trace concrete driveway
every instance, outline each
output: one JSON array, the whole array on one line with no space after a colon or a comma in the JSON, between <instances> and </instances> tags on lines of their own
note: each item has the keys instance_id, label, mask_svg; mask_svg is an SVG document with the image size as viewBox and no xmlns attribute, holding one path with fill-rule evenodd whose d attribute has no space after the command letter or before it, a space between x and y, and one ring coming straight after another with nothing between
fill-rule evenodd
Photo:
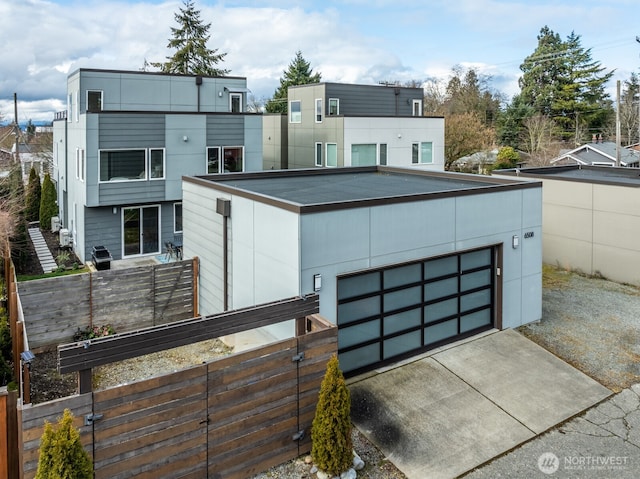
<instances>
[{"instance_id":1,"label":"concrete driveway","mask_svg":"<svg viewBox=\"0 0 640 479\"><path fill-rule=\"evenodd\" d=\"M513 330L492 331L457 344L434 350L427 354L390 368L351 379L349 385L352 397L352 419L360 431L379 447L389 460L411 479L445 479L457 477L534 437L610 396L611 391Z\"/></svg>"}]
</instances>

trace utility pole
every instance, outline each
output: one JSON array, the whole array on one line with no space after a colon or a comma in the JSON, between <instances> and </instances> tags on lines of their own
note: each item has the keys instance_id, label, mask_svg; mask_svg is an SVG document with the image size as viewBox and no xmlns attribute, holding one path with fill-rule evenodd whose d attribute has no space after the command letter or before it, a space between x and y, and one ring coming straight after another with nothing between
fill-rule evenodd
<instances>
[{"instance_id":1,"label":"utility pole","mask_svg":"<svg viewBox=\"0 0 640 479\"><path fill-rule=\"evenodd\" d=\"M621 145L621 137L620 113L621 99L620 101L621 93L621 83L619 79L617 82L617 88L616 99L617 103L616 114L616 166L619 167L620 165L621 151L620 153Z\"/></svg>"},{"instance_id":2,"label":"utility pole","mask_svg":"<svg viewBox=\"0 0 640 479\"><path fill-rule=\"evenodd\" d=\"M19 149L20 129L18 121L17 93L14 93L14 124L15 142L16 152L15 156L16 162L19 166L20 164Z\"/></svg>"}]
</instances>

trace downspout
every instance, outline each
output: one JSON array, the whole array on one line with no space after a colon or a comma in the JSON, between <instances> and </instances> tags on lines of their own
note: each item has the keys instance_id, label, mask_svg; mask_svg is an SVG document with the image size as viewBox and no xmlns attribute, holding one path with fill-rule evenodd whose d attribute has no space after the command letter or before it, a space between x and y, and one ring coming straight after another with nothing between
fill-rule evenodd
<instances>
[{"instance_id":1,"label":"downspout","mask_svg":"<svg viewBox=\"0 0 640 479\"><path fill-rule=\"evenodd\" d=\"M216 203L216 212L223 216L222 226L223 232L222 231L223 243L222 259L223 265L223 305L224 311L228 311L228 292L229 290L228 281L228 219L230 216L230 200L225 198L217 198Z\"/></svg>"},{"instance_id":2,"label":"downspout","mask_svg":"<svg viewBox=\"0 0 640 479\"><path fill-rule=\"evenodd\" d=\"M197 76L195 77L195 81L197 88L197 112L199 113L201 109L200 106L201 101L200 100L200 88L202 84L203 80L202 76Z\"/></svg>"}]
</instances>

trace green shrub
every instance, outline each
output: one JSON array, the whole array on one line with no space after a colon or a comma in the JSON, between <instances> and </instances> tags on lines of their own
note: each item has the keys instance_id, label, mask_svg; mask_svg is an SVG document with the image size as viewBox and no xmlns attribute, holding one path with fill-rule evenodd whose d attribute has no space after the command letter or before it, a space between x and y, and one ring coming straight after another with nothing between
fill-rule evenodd
<instances>
[{"instance_id":1,"label":"green shrub","mask_svg":"<svg viewBox=\"0 0 640 479\"><path fill-rule=\"evenodd\" d=\"M83 329L78 328L74 335L74 341L78 341L97 338L112 335L117 333L110 324L100 326L96 325L92 326L88 326L87 328Z\"/></svg>"},{"instance_id":2,"label":"green shrub","mask_svg":"<svg viewBox=\"0 0 640 479\"><path fill-rule=\"evenodd\" d=\"M30 171L29 179L26 191L25 206L25 217L28 222L32 222L39 221L39 214L41 198L41 186L40 177L33 166ZM44 229L49 227L48 225L40 225Z\"/></svg>"},{"instance_id":3,"label":"green shrub","mask_svg":"<svg viewBox=\"0 0 640 479\"><path fill-rule=\"evenodd\" d=\"M316 466L321 470L334 476L339 475L349 469L353 463L353 444L352 446L350 411L351 405L350 394L345 382L343 374L339 367L338 357L334 354L328 362L326 372L320 390L314 419L312 425L311 435L312 441L312 457Z\"/></svg>"},{"instance_id":4,"label":"green shrub","mask_svg":"<svg viewBox=\"0 0 640 479\"><path fill-rule=\"evenodd\" d=\"M46 173L42 184L40 208L39 213L40 226L44 229L49 228L51 224L51 217L56 216L58 213L57 197L54 183L51 179L49 173Z\"/></svg>"},{"instance_id":5,"label":"green shrub","mask_svg":"<svg viewBox=\"0 0 640 479\"><path fill-rule=\"evenodd\" d=\"M69 409L65 409L63 415L59 420L56 429L46 420L44 432L41 438L38 466L35 479L93 479L93 466L90 456L82 447L79 430L73 426L73 415Z\"/></svg>"}]
</instances>

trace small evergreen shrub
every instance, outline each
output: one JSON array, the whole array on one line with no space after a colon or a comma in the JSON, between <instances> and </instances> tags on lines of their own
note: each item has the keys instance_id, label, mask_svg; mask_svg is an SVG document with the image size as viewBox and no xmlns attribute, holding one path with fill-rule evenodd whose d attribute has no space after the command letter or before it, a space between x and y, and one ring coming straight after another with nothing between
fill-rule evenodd
<instances>
[{"instance_id":1,"label":"small evergreen shrub","mask_svg":"<svg viewBox=\"0 0 640 479\"><path fill-rule=\"evenodd\" d=\"M39 219L41 228L49 228L51 224L51 217L56 216L58 213L57 196L55 186L48 173L46 173L42 184L41 195L41 199L39 213Z\"/></svg>"},{"instance_id":2,"label":"small evergreen shrub","mask_svg":"<svg viewBox=\"0 0 640 479\"><path fill-rule=\"evenodd\" d=\"M56 428L46 420L45 427L40 443L38 466L35 479L93 479L93 465L90 457L81 444L79 430L73 426L73 415L69 409L65 409L63 415L59 420Z\"/></svg>"},{"instance_id":3,"label":"small evergreen shrub","mask_svg":"<svg viewBox=\"0 0 640 479\"><path fill-rule=\"evenodd\" d=\"M334 354L327 363L327 369L320 390L311 432L312 444L312 457L315 464L319 469L333 476L338 475L348 470L353 465L353 448L352 444L350 410L351 406L350 393L346 385L343 374L339 367L338 356Z\"/></svg>"},{"instance_id":4,"label":"small evergreen shrub","mask_svg":"<svg viewBox=\"0 0 640 479\"><path fill-rule=\"evenodd\" d=\"M26 191L25 217L28 222L32 222L39 221L39 214L41 198L41 184L40 177L33 166L30 171L29 179ZM48 225L41 225L42 228L48 228Z\"/></svg>"}]
</instances>

